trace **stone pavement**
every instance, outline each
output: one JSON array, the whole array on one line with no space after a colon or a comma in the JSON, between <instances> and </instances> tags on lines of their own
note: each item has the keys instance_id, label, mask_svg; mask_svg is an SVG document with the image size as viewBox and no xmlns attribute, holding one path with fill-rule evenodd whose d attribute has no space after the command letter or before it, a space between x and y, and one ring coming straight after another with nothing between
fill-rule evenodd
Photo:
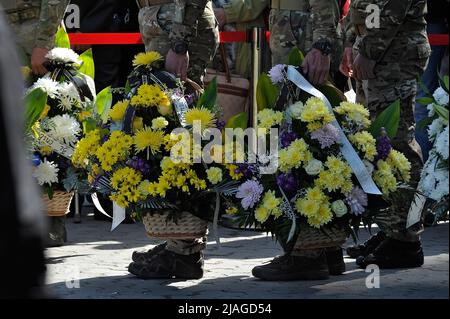
<instances>
[{"instance_id":1,"label":"stone pavement","mask_svg":"<svg viewBox=\"0 0 450 319\"><path fill-rule=\"evenodd\" d=\"M417 269L381 270L380 289L367 289L366 278L370 274L356 267L354 260L346 258L347 272L343 275L325 281L295 282L263 282L251 277L251 268L267 261L283 252L269 236L259 232L232 230L220 228L222 242L220 248L211 236L205 255L205 276L200 280L181 281L177 280L141 280L128 273L127 268L133 251L147 249L159 242L147 238L142 224L121 224L114 232L110 232L110 222L95 221L89 217L84 217L82 224L74 224L72 219L68 219L67 224L69 241L64 247L46 249L47 263L47 283L52 292L62 298L139 299L143 298L192 299L202 298L209 299L231 299L251 298L258 299L358 298L449 298L449 247L448 243L449 227L448 222L426 230L423 237L425 257L425 266ZM368 237L367 231L361 230L360 235L362 241Z\"/></svg>"}]
</instances>

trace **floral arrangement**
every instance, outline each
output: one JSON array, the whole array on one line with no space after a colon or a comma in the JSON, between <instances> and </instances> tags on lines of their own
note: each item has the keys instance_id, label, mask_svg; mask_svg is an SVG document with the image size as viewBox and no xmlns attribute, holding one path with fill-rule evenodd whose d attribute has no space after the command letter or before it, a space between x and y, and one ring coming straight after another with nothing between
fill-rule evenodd
<instances>
[{"instance_id":1,"label":"floral arrangement","mask_svg":"<svg viewBox=\"0 0 450 319\"><path fill-rule=\"evenodd\" d=\"M277 65L266 75L261 76L258 86L258 101L260 110L257 116L259 129L265 129L268 137L269 129L277 128L279 132L277 164L274 174L261 174L261 167L266 165L271 156L260 155L256 164L246 163L238 164L233 177L240 182L235 198L227 201L227 213L240 215L242 223L246 225L256 225L275 234L280 241L286 243L293 235L294 225L306 225L322 230L329 226L340 224L350 231L352 225L357 228L363 215L369 208L369 197L361 188L351 167L341 152L340 128L344 132L356 152L365 165L368 172L387 200L396 192L401 185L409 182L411 165L407 158L401 153L393 149L386 131L373 134L373 125L369 118L369 111L362 105L346 102L340 93L330 83L320 88L328 98L333 108L329 108L323 99L307 94L294 85L287 77L287 65ZM302 226L298 226L295 231L301 231Z\"/></svg>"},{"instance_id":2,"label":"floral arrangement","mask_svg":"<svg viewBox=\"0 0 450 319\"><path fill-rule=\"evenodd\" d=\"M198 124L198 137L202 138L209 129L223 127L223 123L217 120L218 108L216 104L217 86L214 80L202 95L190 94L180 81L160 68L164 65L162 56L158 52L138 53L133 62L135 68L130 75L124 98L113 106L110 112L107 124L86 132L78 144L72 158L72 163L77 167L88 171L90 184L99 192L105 194L119 206L133 213L133 217L138 220L147 212L172 212L171 217L177 218L177 214L186 211L205 219L209 219L215 210L218 194L233 190L231 179L219 165L208 165L203 160L193 161L198 154L194 149L195 124Z\"/></svg>"},{"instance_id":3,"label":"floral arrangement","mask_svg":"<svg viewBox=\"0 0 450 319\"><path fill-rule=\"evenodd\" d=\"M431 123L428 127L429 138L433 145L429 158L425 164L424 167L418 189L426 197L434 201L433 209L436 213L436 220L439 220L442 215L446 214L448 210L449 190L449 173L448 169L449 165L449 92L448 77L446 77L441 86L433 93L432 97L425 98L425 102L428 104L429 116Z\"/></svg>"}]
</instances>

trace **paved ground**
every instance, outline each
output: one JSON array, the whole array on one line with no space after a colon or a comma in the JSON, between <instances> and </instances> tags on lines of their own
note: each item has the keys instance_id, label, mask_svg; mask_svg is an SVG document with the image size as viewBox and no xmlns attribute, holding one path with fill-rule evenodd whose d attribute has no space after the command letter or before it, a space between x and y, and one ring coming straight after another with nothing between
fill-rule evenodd
<instances>
[{"instance_id":1,"label":"paved ground","mask_svg":"<svg viewBox=\"0 0 450 319\"><path fill-rule=\"evenodd\" d=\"M220 247L211 240L205 253L205 276L202 280L182 281L156 280L150 281L138 279L128 273L127 268L133 251L149 248L158 242L146 238L142 224L121 225L111 234L109 222L95 221L86 216L81 224L74 224L70 218L67 223L69 238L67 246L47 249L48 267L47 283L54 293L63 298L131 298L135 299L146 298L188 299L209 298L254 298L258 299L271 298L275 299L306 298L449 298L449 247L448 243L449 227L448 222L427 230L424 235L425 265L420 269L381 270L380 289L367 289L365 280L369 274L357 268L353 260L346 259L347 271L344 275L324 281L300 282L262 282L250 276L252 267L267 261L282 252L273 240L262 233L221 229L222 243ZM367 239L368 234L362 229L361 240Z\"/></svg>"}]
</instances>

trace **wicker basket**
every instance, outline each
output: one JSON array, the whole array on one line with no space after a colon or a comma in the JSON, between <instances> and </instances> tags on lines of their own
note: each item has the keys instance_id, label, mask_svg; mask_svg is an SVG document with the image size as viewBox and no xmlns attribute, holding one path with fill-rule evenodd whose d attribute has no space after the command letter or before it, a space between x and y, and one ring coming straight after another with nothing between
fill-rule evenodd
<instances>
[{"instance_id":1,"label":"wicker basket","mask_svg":"<svg viewBox=\"0 0 450 319\"><path fill-rule=\"evenodd\" d=\"M47 195L43 195L43 200L48 216L55 217L59 217L64 216L69 213L70 209L70 205L74 194L73 192L69 193L62 191L55 191L51 200L49 199Z\"/></svg>"},{"instance_id":2,"label":"wicker basket","mask_svg":"<svg viewBox=\"0 0 450 319\"><path fill-rule=\"evenodd\" d=\"M172 220L167 221L169 211L162 213L158 212L153 214L148 213L144 215L143 222L148 236L151 237L159 238L188 239L204 237L207 231L207 222L187 212L182 212L176 223Z\"/></svg>"},{"instance_id":3,"label":"wicker basket","mask_svg":"<svg viewBox=\"0 0 450 319\"><path fill-rule=\"evenodd\" d=\"M340 246L346 242L348 235L345 228L337 225L333 226L326 226L321 229L317 229L306 225L300 225L301 229L293 250L315 249L326 248Z\"/></svg>"}]
</instances>

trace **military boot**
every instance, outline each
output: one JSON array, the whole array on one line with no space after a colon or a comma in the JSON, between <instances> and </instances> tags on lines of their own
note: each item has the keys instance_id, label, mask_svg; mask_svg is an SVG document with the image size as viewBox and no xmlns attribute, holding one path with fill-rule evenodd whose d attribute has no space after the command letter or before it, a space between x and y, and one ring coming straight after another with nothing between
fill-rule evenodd
<instances>
[{"instance_id":1,"label":"military boot","mask_svg":"<svg viewBox=\"0 0 450 319\"><path fill-rule=\"evenodd\" d=\"M135 262L144 262L145 260L149 260L155 255L164 250L167 244L165 241L164 243L160 244L145 252L142 252L134 251L132 255L132 260Z\"/></svg>"},{"instance_id":2,"label":"military boot","mask_svg":"<svg viewBox=\"0 0 450 319\"><path fill-rule=\"evenodd\" d=\"M387 238L376 248L374 252L365 257L361 256L357 258L356 262L358 266L364 269L369 265L373 264L382 269L405 268L410 268L421 267L424 262L424 256L421 243L420 241L416 242L405 242L396 240L391 238Z\"/></svg>"},{"instance_id":3,"label":"military boot","mask_svg":"<svg viewBox=\"0 0 450 319\"><path fill-rule=\"evenodd\" d=\"M344 260L343 254L343 250L341 247L337 246L336 247L326 248L326 255L327 263L330 275L336 276L339 275L343 274L346 270L346 266Z\"/></svg>"},{"instance_id":4,"label":"military boot","mask_svg":"<svg viewBox=\"0 0 450 319\"><path fill-rule=\"evenodd\" d=\"M190 255L181 255L164 249L157 253L151 259L147 259L143 262L132 262L128 268L129 272L142 279L199 279L203 277L203 265L204 267L203 253L201 252Z\"/></svg>"},{"instance_id":5,"label":"military boot","mask_svg":"<svg viewBox=\"0 0 450 319\"><path fill-rule=\"evenodd\" d=\"M353 246L347 248L346 252L350 258L356 258L360 256L364 256L363 257L367 256L373 252L378 246L386 237L385 233L381 231L378 232L378 233L370 238L365 242L362 244L357 245Z\"/></svg>"},{"instance_id":6,"label":"military boot","mask_svg":"<svg viewBox=\"0 0 450 319\"><path fill-rule=\"evenodd\" d=\"M67 233L65 224L66 220L66 219L65 215L61 217L49 217L49 230L47 239L45 243L46 247L59 247L63 245L67 240Z\"/></svg>"},{"instance_id":7,"label":"military boot","mask_svg":"<svg viewBox=\"0 0 450 319\"><path fill-rule=\"evenodd\" d=\"M321 280L330 278L325 250L321 249L318 250L312 250L303 252L298 256L294 256L290 254L286 254L282 256L277 257L267 264L265 265L254 267L252 271L252 275L262 280L271 281L281 281L304 280Z\"/></svg>"}]
</instances>

